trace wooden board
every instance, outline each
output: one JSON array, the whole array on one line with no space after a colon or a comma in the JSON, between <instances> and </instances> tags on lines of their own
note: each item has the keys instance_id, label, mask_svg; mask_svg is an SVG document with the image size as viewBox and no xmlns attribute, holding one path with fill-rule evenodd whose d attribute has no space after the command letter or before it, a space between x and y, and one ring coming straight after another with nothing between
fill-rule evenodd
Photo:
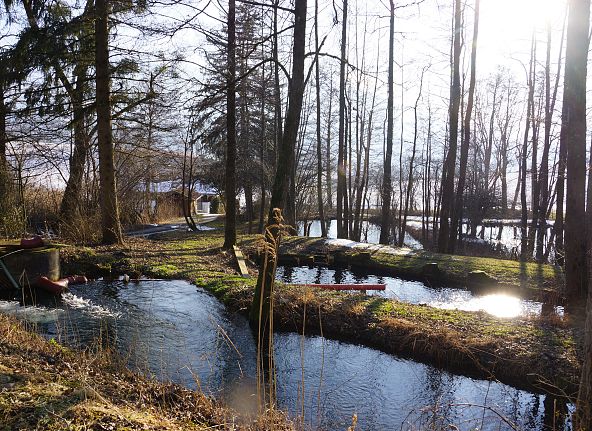
<instances>
[{"instance_id":1,"label":"wooden board","mask_svg":"<svg viewBox=\"0 0 592 431\"><path fill-rule=\"evenodd\" d=\"M243 253L242 252L238 246L234 245L233 247L236 258L238 263L239 269L240 275L246 278L250 277L246 264Z\"/></svg>"}]
</instances>

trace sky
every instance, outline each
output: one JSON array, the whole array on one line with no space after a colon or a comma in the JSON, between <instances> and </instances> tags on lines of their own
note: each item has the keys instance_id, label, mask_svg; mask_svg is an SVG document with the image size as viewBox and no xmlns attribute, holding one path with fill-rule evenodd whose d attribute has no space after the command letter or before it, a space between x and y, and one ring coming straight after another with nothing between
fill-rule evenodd
<instances>
[{"instance_id":1,"label":"sky","mask_svg":"<svg viewBox=\"0 0 592 431\"><path fill-rule=\"evenodd\" d=\"M403 125L405 147L411 142L413 129L411 108L417 96L421 71L427 68L419 111L420 121L425 124L428 102L437 119L432 128L439 131L438 140L442 142L447 118L450 72L449 59L453 0L408 0L396 3L397 8L395 23L395 149L398 145L401 124ZM530 41L534 29L538 42L539 64L544 60L547 21L551 24L553 31L552 61L556 64L559 43L566 7L564 0L481 0L480 28L477 49L477 80L484 80L503 66L514 75L518 86L524 88L526 84L525 67L528 62ZM149 55L162 52L169 56L182 52L186 58L181 68L185 78L201 78L204 64L204 50L209 49L199 28L218 29L223 25L226 2L193 0L170 6L159 6L152 9L157 15L141 14L132 19L136 24L165 23L171 28L185 22L185 27L165 36L149 36L146 32L121 24L113 30L114 47L139 49ZM388 40L388 2L384 0L349 0L350 15L348 58L351 64L360 64L364 53L368 79L373 77L377 56L379 56L379 84L375 125L380 128L386 114L386 91ZM320 34L328 38L322 51L333 56L339 56L341 30L339 21L341 17L341 0L327 1L320 0ZM465 47L463 54L463 68L468 75L474 0L466 0ZM283 35L282 58L289 69L291 31ZM382 130L378 130L374 139L376 160L380 160L382 149ZM325 56L321 61L323 67L338 70L338 61ZM312 33L314 1L308 0L308 31ZM290 14L283 14L283 26L290 24ZM395 150L394 164L398 164L398 156ZM405 114L401 123L401 109Z\"/></svg>"}]
</instances>

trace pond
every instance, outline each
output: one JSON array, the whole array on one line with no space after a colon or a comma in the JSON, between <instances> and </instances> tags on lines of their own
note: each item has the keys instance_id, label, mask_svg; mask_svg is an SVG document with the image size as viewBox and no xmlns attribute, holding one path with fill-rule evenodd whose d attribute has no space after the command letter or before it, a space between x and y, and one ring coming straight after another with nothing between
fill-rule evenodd
<instances>
[{"instance_id":1,"label":"pond","mask_svg":"<svg viewBox=\"0 0 592 431\"><path fill-rule=\"evenodd\" d=\"M365 347L314 337L304 337L291 333L280 333L275 336L279 406L298 418L304 410L305 429L344 430L350 425L352 413L358 415L358 430L418 429L433 424L440 425L457 424L461 429L504 430L514 429L543 430L545 424L553 420L553 398L516 389L506 385L455 375L428 365L402 359ZM73 288L60 299L47 298L35 306L22 306L18 301L0 300L0 311L18 316L34 324L41 333L69 345L88 346L99 336L114 342L131 367L163 379L170 379L191 388L199 387L246 414L255 410L255 343L246 318L229 312L212 296L200 288L183 281L147 281L127 284L98 281Z\"/></svg>"},{"instance_id":2,"label":"pond","mask_svg":"<svg viewBox=\"0 0 592 431\"><path fill-rule=\"evenodd\" d=\"M302 284L386 284L386 291L367 291L367 294L382 296L414 304L424 304L434 307L448 309L457 309L467 311L484 311L495 316L509 318L521 316L541 314L542 303L524 299L504 293L477 294L465 289L444 287L429 286L419 281L410 281L395 277L374 275L362 269L348 269L337 267L311 266L295 266L283 265L277 267L276 279L285 283ZM556 312L562 314L564 308L556 306Z\"/></svg>"},{"instance_id":3,"label":"pond","mask_svg":"<svg viewBox=\"0 0 592 431\"><path fill-rule=\"evenodd\" d=\"M366 221L362 221L362 233L361 238L362 242L374 244L378 244L380 236L380 227L376 224ZM414 249L423 249L422 244L409 233L406 231L405 236L404 245ZM307 221L310 224L309 237L321 237L321 229L320 220ZM330 219L327 237L328 238L332 239L337 238L337 219ZM298 227L298 236L304 236L304 221L299 221L297 225Z\"/></svg>"},{"instance_id":4,"label":"pond","mask_svg":"<svg viewBox=\"0 0 592 431\"><path fill-rule=\"evenodd\" d=\"M477 226L477 237L473 238L468 235L469 226L467 222L462 223L464 235L464 242L485 245L497 250L506 257L517 257L520 253L521 237L519 220L510 219L508 220L487 220ZM362 242L378 244L380 235L380 226L367 221L362 221ZM405 232L404 245L413 249L423 249L421 242L409 232ZM408 228L417 232L413 235L419 235L422 225L422 220L420 216L409 216L407 222ZM321 237L321 229L320 220L309 220L309 237ZM327 238L337 238L337 223L336 219L330 219ZM549 221L544 240L544 249L547 250L552 232L552 221ZM298 221L298 236L304 236L304 221ZM549 262L554 261L554 252L553 247L549 252ZM433 218L429 217L427 221L431 224Z\"/></svg>"}]
</instances>

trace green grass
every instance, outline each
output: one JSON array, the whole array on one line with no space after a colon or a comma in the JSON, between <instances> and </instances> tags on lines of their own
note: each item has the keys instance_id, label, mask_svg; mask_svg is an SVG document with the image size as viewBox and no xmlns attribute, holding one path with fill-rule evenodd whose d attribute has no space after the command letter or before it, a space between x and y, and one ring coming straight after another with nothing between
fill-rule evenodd
<instances>
[{"instance_id":1,"label":"green grass","mask_svg":"<svg viewBox=\"0 0 592 431\"><path fill-rule=\"evenodd\" d=\"M371 251L368 259L368 253L364 250L335 246L330 246L333 251L341 253L351 263L388 271L404 276L421 280L425 278L424 266L431 263L437 263L441 278L444 283L465 284L469 273L473 271L482 271L494 278L502 285L509 287L513 287L533 289L557 289L563 285L563 274L561 269L552 265L529 262L524 263L510 260L482 257L462 256L436 253L424 251L411 251L398 254L381 251ZM289 237L284 240L282 250L287 255L303 257L308 257L314 254L325 251L326 247L323 239L315 238Z\"/></svg>"}]
</instances>

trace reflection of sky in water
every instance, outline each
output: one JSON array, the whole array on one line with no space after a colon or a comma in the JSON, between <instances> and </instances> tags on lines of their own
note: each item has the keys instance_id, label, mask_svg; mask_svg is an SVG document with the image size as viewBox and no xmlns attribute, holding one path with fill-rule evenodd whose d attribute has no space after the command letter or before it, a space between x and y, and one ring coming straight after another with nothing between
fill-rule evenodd
<instances>
[{"instance_id":1,"label":"reflection of sky in water","mask_svg":"<svg viewBox=\"0 0 592 431\"><path fill-rule=\"evenodd\" d=\"M334 269L323 267L312 267L304 266L300 267L278 266L276 278L284 283L293 283L312 284L316 283L333 284L351 284L355 283L378 284L386 284L386 291L366 291L370 295L379 295L415 304L426 304L434 307L470 311L483 311L499 317L515 317L530 314L540 314L542 306L539 302L530 301L504 294L476 295L467 290L451 288L432 288L419 281L409 281L394 277L370 275L343 269Z\"/></svg>"},{"instance_id":2,"label":"reflection of sky in water","mask_svg":"<svg viewBox=\"0 0 592 431\"><path fill-rule=\"evenodd\" d=\"M502 220L505 224L501 230L501 237L499 234L499 227L477 225L477 238L469 237L467 231L468 227L468 223L463 223L464 239L469 242L484 243L488 243L495 246L501 246L508 252L517 252L520 247L521 238L520 229L518 225L519 220ZM362 225L362 242L378 244L380 235L380 228L378 225L364 221ZM415 249L423 249L422 244L410 234L406 231L405 240L405 245ZM319 219L307 222L311 223L309 237L321 237L321 228ZM407 223L408 228L421 229L422 226L421 217L415 216L409 216ZM337 223L335 219L331 219L328 232L328 238L337 238ZM298 235L304 235L304 221L298 222ZM545 248L551 233L551 227L547 228L544 240ZM479 237L483 229L483 240ZM492 220L489 222L498 222L501 220ZM431 216L427 222L432 223ZM549 256L553 258L553 250ZM552 224L551 220L548 224Z\"/></svg>"},{"instance_id":3,"label":"reflection of sky in water","mask_svg":"<svg viewBox=\"0 0 592 431\"><path fill-rule=\"evenodd\" d=\"M378 244L380 235L380 227L375 224L364 221L362 223L362 233L361 238L362 242L374 244ZM415 249L423 249L423 245L406 231L405 238L405 246ZM321 237L321 227L319 219L308 222L311 223L309 237ZM337 238L337 221L333 218L330 222L329 229L326 236L331 239L333 238ZM298 235L303 236L304 234L304 222L300 221L298 224Z\"/></svg>"},{"instance_id":4,"label":"reflection of sky in water","mask_svg":"<svg viewBox=\"0 0 592 431\"><path fill-rule=\"evenodd\" d=\"M473 296L470 298L466 298L465 295L459 295L456 299L453 294L449 302L432 301L427 304L434 307L449 309L461 309L467 311L485 311L495 316L508 318L515 317L533 312L534 305L526 305L518 298L503 294L491 294L482 296Z\"/></svg>"},{"instance_id":5,"label":"reflection of sky in water","mask_svg":"<svg viewBox=\"0 0 592 431\"><path fill-rule=\"evenodd\" d=\"M294 416L300 415L303 403L306 427L328 430L344 430L350 425L353 412L359 416L358 430L427 429L431 424L445 428L450 424L458 424L462 429L511 430L492 413L476 406L487 405L523 429L543 430L543 423L552 421L551 398L518 390L506 385L455 375L430 366L402 359L365 347L328 340L318 337L303 337L293 333L275 334L278 392L278 405ZM212 296L187 282L169 282L116 283L110 284L99 282L73 288L70 297L56 306L38 305L19 315L33 318L41 332L67 342L88 345L100 334L116 342L117 347L132 367L158 377L169 379L192 388L199 387L243 412L255 411L255 341L245 318L230 313ZM0 302L0 310L16 309L19 303ZM45 318L35 320L35 313ZM45 321L50 314L54 322Z\"/></svg>"}]
</instances>

